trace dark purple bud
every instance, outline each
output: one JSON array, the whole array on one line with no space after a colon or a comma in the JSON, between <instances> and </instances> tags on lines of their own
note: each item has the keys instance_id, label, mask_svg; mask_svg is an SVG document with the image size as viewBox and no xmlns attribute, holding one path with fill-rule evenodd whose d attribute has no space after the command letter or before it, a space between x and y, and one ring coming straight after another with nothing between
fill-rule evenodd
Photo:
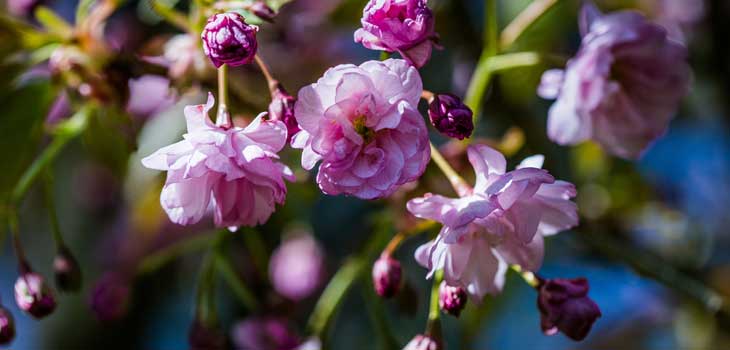
<instances>
[{"instance_id":1,"label":"dark purple bud","mask_svg":"<svg viewBox=\"0 0 730 350\"><path fill-rule=\"evenodd\" d=\"M128 311L131 287L129 279L123 274L115 272L106 272L97 282L92 292L90 299L90 305L98 320L105 322L121 319L126 315Z\"/></svg>"},{"instance_id":2,"label":"dark purple bud","mask_svg":"<svg viewBox=\"0 0 730 350\"><path fill-rule=\"evenodd\" d=\"M443 94L435 94L433 99L430 103L428 112L430 120L435 128L442 133L450 137L457 138L461 140L470 137L473 131L474 127L472 118L473 114L470 108L463 103L460 98L452 94L445 93Z\"/></svg>"},{"instance_id":3,"label":"dark purple bud","mask_svg":"<svg viewBox=\"0 0 730 350\"><path fill-rule=\"evenodd\" d=\"M56 307L56 302L54 294L42 276L33 272L27 265L21 268L21 274L16 281L14 289L16 302L19 308L25 312L38 319L44 318L52 313Z\"/></svg>"},{"instance_id":4,"label":"dark purple bud","mask_svg":"<svg viewBox=\"0 0 730 350\"><path fill-rule=\"evenodd\" d=\"M575 279L550 279L542 281L538 289L538 305L541 315L541 328L546 335L553 335L560 331L570 338L577 341L585 338L589 332L594 322L602 315L598 305L588 297L589 285L585 278L577 278Z\"/></svg>"},{"instance_id":5,"label":"dark purple bud","mask_svg":"<svg viewBox=\"0 0 730 350\"><path fill-rule=\"evenodd\" d=\"M277 14L274 10L267 5L264 1L257 1L249 6L248 10L261 19L268 22L273 22Z\"/></svg>"},{"instance_id":6,"label":"dark purple bud","mask_svg":"<svg viewBox=\"0 0 730 350\"><path fill-rule=\"evenodd\" d=\"M258 31L258 26L247 24L244 19L240 14L233 12L217 14L210 17L201 35L204 51L214 65L218 68L225 64L233 67L247 64L253 61L256 54L257 48L256 32Z\"/></svg>"},{"instance_id":7,"label":"dark purple bud","mask_svg":"<svg viewBox=\"0 0 730 350\"><path fill-rule=\"evenodd\" d=\"M77 261L71 252L65 247L61 247L58 251L53 263L56 284L58 289L64 292L77 292L80 290L82 282L82 274L81 269Z\"/></svg>"},{"instance_id":8,"label":"dark purple bud","mask_svg":"<svg viewBox=\"0 0 730 350\"><path fill-rule=\"evenodd\" d=\"M445 312L453 316L458 317L463 309L465 308L468 298L466 290L460 286L451 286L442 281L439 288L439 307Z\"/></svg>"},{"instance_id":9,"label":"dark purple bud","mask_svg":"<svg viewBox=\"0 0 730 350\"><path fill-rule=\"evenodd\" d=\"M211 350L226 349L226 338L222 331L216 327L211 325L207 325L203 322L196 318L192 323L189 329L188 336L189 345L191 350Z\"/></svg>"},{"instance_id":10,"label":"dark purple bud","mask_svg":"<svg viewBox=\"0 0 730 350\"><path fill-rule=\"evenodd\" d=\"M394 296L399 291L402 280L402 270L399 262L389 256L383 255L374 263L372 273L374 289L378 295L384 298L389 298Z\"/></svg>"},{"instance_id":11,"label":"dark purple bud","mask_svg":"<svg viewBox=\"0 0 730 350\"><path fill-rule=\"evenodd\" d=\"M272 93L272 100L269 106L269 116L271 120L280 120L287 126L287 142L289 142L296 133L300 131L299 126L295 117L294 110L296 99L285 90L281 84L277 84Z\"/></svg>"},{"instance_id":12,"label":"dark purple bud","mask_svg":"<svg viewBox=\"0 0 730 350\"><path fill-rule=\"evenodd\" d=\"M14 320L11 313L6 309L0 305L0 345L6 345L10 343L14 339L15 335L15 329Z\"/></svg>"},{"instance_id":13,"label":"dark purple bud","mask_svg":"<svg viewBox=\"0 0 730 350\"><path fill-rule=\"evenodd\" d=\"M438 341L426 335L419 334L414 337L402 350L438 350L442 349Z\"/></svg>"}]
</instances>

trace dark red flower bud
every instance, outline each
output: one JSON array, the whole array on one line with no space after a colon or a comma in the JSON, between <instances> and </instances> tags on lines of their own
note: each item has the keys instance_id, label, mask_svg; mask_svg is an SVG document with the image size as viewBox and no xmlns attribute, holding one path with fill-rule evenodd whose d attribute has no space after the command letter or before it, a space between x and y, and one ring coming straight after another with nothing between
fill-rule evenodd
<instances>
[{"instance_id":1,"label":"dark red flower bud","mask_svg":"<svg viewBox=\"0 0 730 350\"><path fill-rule=\"evenodd\" d=\"M189 329L188 336L189 345L191 350L211 350L226 349L226 338L222 331L215 327L208 325L196 318L192 323Z\"/></svg>"},{"instance_id":2,"label":"dark red flower bud","mask_svg":"<svg viewBox=\"0 0 730 350\"><path fill-rule=\"evenodd\" d=\"M414 337L402 350L438 350L442 349L438 341L426 335L419 334Z\"/></svg>"},{"instance_id":3,"label":"dark red flower bud","mask_svg":"<svg viewBox=\"0 0 730 350\"><path fill-rule=\"evenodd\" d=\"M257 1L249 6L248 10L261 19L268 22L273 22L277 14L274 10L267 5L264 1Z\"/></svg>"},{"instance_id":4,"label":"dark red flower bud","mask_svg":"<svg viewBox=\"0 0 730 350\"><path fill-rule=\"evenodd\" d=\"M374 263L372 273L374 287L377 294L382 297L387 298L393 297L397 293L400 288L402 280L402 270L399 262L389 256L382 256Z\"/></svg>"},{"instance_id":5,"label":"dark red flower bud","mask_svg":"<svg viewBox=\"0 0 730 350\"><path fill-rule=\"evenodd\" d=\"M460 286L451 286L442 281L439 288L439 307L445 312L453 316L458 317L463 309L465 308L468 298L466 290Z\"/></svg>"},{"instance_id":6,"label":"dark red flower bud","mask_svg":"<svg viewBox=\"0 0 730 350\"><path fill-rule=\"evenodd\" d=\"M19 308L25 312L38 319L44 318L52 313L56 307L56 300L53 292L42 276L34 272L26 264L21 269L21 274L16 281L14 289L16 302Z\"/></svg>"},{"instance_id":7,"label":"dark red flower bud","mask_svg":"<svg viewBox=\"0 0 730 350\"><path fill-rule=\"evenodd\" d=\"M287 126L287 142L289 142L296 133L300 131L299 126L295 117L294 110L296 99L285 90L281 84L277 84L272 93L272 100L269 106L269 116L271 120L280 120Z\"/></svg>"},{"instance_id":8,"label":"dark red flower bud","mask_svg":"<svg viewBox=\"0 0 730 350\"><path fill-rule=\"evenodd\" d=\"M14 320L11 313L6 309L0 305L0 345L6 345L10 343L14 339L15 335L15 327Z\"/></svg>"},{"instance_id":9,"label":"dark red flower bud","mask_svg":"<svg viewBox=\"0 0 730 350\"><path fill-rule=\"evenodd\" d=\"M259 27L247 24L244 19L240 14L233 12L217 14L210 17L201 35L204 51L214 65L218 68L225 64L232 66L239 66L253 62L257 49L256 33Z\"/></svg>"},{"instance_id":10,"label":"dark red flower bud","mask_svg":"<svg viewBox=\"0 0 730 350\"><path fill-rule=\"evenodd\" d=\"M553 335L560 331L573 340L582 340L587 336L593 324L601 315L601 311L595 302L588 297L589 285L585 278L577 278L575 279L550 279L542 281L538 289L538 305L541 315L541 325L543 332L547 335Z\"/></svg>"},{"instance_id":11,"label":"dark red flower bud","mask_svg":"<svg viewBox=\"0 0 730 350\"><path fill-rule=\"evenodd\" d=\"M61 247L58 251L53 263L56 285L59 290L67 292L77 292L80 290L82 283L82 273L79 264L71 252L65 247Z\"/></svg>"},{"instance_id":12,"label":"dark red flower bud","mask_svg":"<svg viewBox=\"0 0 730 350\"><path fill-rule=\"evenodd\" d=\"M96 284L92 292L90 300L90 306L99 320L106 322L120 319L126 315L128 311L131 287L129 278L122 273L112 272L106 272Z\"/></svg>"},{"instance_id":13,"label":"dark red flower bud","mask_svg":"<svg viewBox=\"0 0 730 350\"><path fill-rule=\"evenodd\" d=\"M442 133L450 137L457 138L461 140L465 138L470 137L473 131L474 127L472 118L473 114L470 108L463 103L460 98L452 94L445 93L443 94L435 94L433 99L430 103L428 112L430 120L435 128Z\"/></svg>"}]
</instances>

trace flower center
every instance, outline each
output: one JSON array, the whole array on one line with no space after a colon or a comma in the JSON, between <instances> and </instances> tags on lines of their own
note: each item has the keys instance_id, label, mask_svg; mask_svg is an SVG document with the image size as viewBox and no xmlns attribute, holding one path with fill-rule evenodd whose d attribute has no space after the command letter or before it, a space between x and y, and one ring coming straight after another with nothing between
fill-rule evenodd
<instances>
[{"instance_id":1,"label":"flower center","mask_svg":"<svg viewBox=\"0 0 730 350\"><path fill-rule=\"evenodd\" d=\"M362 115L355 118L353 122L353 126L355 130L363 139L365 144L369 143L373 140L375 135L374 131L366 126L365 123L366 117Z\"/></svg>"}]
</instances>

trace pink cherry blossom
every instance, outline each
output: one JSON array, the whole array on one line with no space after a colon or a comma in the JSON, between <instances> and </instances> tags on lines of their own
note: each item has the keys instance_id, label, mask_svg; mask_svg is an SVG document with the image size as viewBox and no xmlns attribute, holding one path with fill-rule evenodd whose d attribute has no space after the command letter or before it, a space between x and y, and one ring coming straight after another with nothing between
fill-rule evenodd
<instances>
[{"instance_id":1,"label":"pink cherry blossom","mask_svg":"<svg viewBox=\"0 0 730 350\"><path fill-rule=\"evenodd\" d=\"M302 166L306 169L311 169L321 160L316 181L324 193L332 195L343 194L351 195L364 199L373 199L389 196L401 185L419 178L430 159L429 139L425 123L417 108L422 90L422 82L417 70L403 60L391 59L384 61L368 61L359 66L349 65L340 65L330 69L315 83L300 89L295 107L295 116L302 130L292 140L292 147L303 149Z\"/></svg>"},{"instance_id":2,"label":"pink cherry blossom","mask_svg":"<svg viewBox=\"0 0 730 350\"><path fill-rule=\"evenodd\" d=\"M277 153L285 146L287 132L286 127L282 122L264 120L262 114L245 128L226 128L214 125L207 116L214 103L213 97L209 94L207 105L186 106L185 111L188 133L183 136L184 140L162 148L142 160L143 165L152 169L167 171L167 180L161 194L161 204L172 221L181 225L194 224L202 219L209 207L213 209L215 224L219 227L253 226L266 222L275 209L275 205L284 203L286 195L285 179L293 182L293 174L287 166L279 162Z\"/></svg>"},{"instance_id":3,"label":"pink cherry blossom","mask_svg":"<svg viewBox=\"0 0 730 350\"><path fill-rule=\"evenodd\" d=\"M464 287L471 296L479 301L486 293L497 294L502 288L507 264L517 264L530 271L536 271L542 263L543 253L543 236L551 235L578 225L577 206L569 200L577 194L573 185L563 181L557 181L546 171L542 169L543 156L528 157L514 171L506 172L506 160L499 152L485 145L475 145L468 148L468 156L476 174L476 182L473 190L463 194L460 198L449 198L438 195L427 194L423 197L412 199L407 205L409 211L417 217L434 220L443 224L441 231L436 239L421 246L416 253L416 259L421 265L430 269L429 278L436 270L443 269L445 280L451 285Z\"/></svg>"},{"instance_id":4,"label":"pink cherry blossom","mask_svg":"<svg viewBox=\"0 0 730 350\"><path fill-rule=\"evenodd\" d=\"M361 43L367 48L373 50L382 50L388 52L397 52L410 63L419 68L423 66L429 59L437 37L434 31L434 17L432 11L428 8L426 0L370 0L364 9L361 21L362 27L355 32L354 37L356 42Z\"/></svg>"},{"instance_id":5,"label":"pink cherry blossom","mask_svg":"<svg viewBox=\"0 0 730 350\"><path fill-rule=\"evenodd\" d=\"M558 98L550 109L548 123L548 137L559 144L570 145L591 139L616 156L634 159L639 157L652 141L661 136L678 108L680 101L688 92L691 73L687 61L687 49L681 44L670 39L664 27L648 22L640 13L624 11L603 15L590 3L583 8L580 25L583 36L581 48L576 56L569 61L565 70L549 70L544 75L537 94L545 98Z\"/></svg>"}]
</instances>

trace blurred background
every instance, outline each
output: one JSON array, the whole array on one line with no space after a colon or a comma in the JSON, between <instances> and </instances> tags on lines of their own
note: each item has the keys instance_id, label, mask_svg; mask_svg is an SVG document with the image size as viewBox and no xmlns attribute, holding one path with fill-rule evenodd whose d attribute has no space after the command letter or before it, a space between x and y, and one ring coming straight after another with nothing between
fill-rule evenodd
<instances>
[{"instance_id":1,"label":"blurred background","mask_svg":"<svg viewBox=\"0 0 730 350\"><path fill-rule=\"evenodd\" d=\"M543 153L551 174L577 184L581 226L547 240L546 259L541 273L548 277L588 277L592 296L604 312L586 341L575 343L561 335L542 336L534 291L511 272L503 295L470 304L459 319L444 315L444 335L450 349L721 349L730 344L730 312L716 307L723 298L730 298L730 130L730 2L723 0L607 0L596 2L604 11L634 8L667 27L673 37L689 46L694 78L692 89L666 134L636 163L607 156L594 144L563 148L546 139L547 102L534 94L541 74L550 64L507 71L496 77L487 93L477 136L499 145L513 165L530 154ZM184 131L183 106L202 102L207 91L215 90L215 72L200 51L195 35L186 38L152 9L149 1L121 2L100 30L107 47L88 57L105 62L98 67L109 88L85 132L66 147L53 165L55 204L64 238L83 268L84 284L80 294L60 294L58 310L40 323L23 314L13 303L13 287L18 269L4 223L0 239L0 301L14 314L18 333L13 349L187 349L187 332L194 315L196 281L204 248L215 238L210 218L190 228L171 224L158 203L164 174L141 168L140 158L179 139ZM287 201L265 225L226 236L221 248L229 259L232 273L242 278L259 306L255 310L241 302L241 294L221 280L217 289L218 318L232 348L283 349L285 345L252 345L247 341L265 333L281 338L305 339L305 323L324 286L346 259L361 252L371 242L384 240L415 221L405 210L405 201L425 191L452 193L442 174L431 166L417 185L408 186L388 200L370 201L323 195L299 164L300 151L286 148L282 160L295 170L298 182L290 184ZM71 25L77 17L76 0L5 0L0 29L0 190L1 198L11 192L22 173L50 140L45 131L74 113L83 100L84 84L77 85L66 67L78 56L57 46L41 45L32 51L34 29L48 23L33 14L46 6ZM378 58L378 53L353 42L365 0L298 0L269 2L280 11L274 23L260 23L259 48L275 76L293 93L320 77L329 66ZM377 349L385 332L402 345L424 328L430 284L412 257L415 248L429 238L426 233L408 240L395 255L403 264L407 287L400 298L383 302L374 295L368 276L358 280L335 315L325 341L331 349ZM443 47L421 71L425 89L463 96L482 47L483 4L482 0L430 0ZM576 23L579 1L563 0L527 31L509 51L527 50L571 57L581 43ZM43 192L35 185L19 209L21 237L32 265L46 277L52 276L53 245ZM254 66L232 69L232 109L242 124L267 108L269 95L265 80ZM471 177L463 149L433 132L432 136L455 167ZM531 1L505 0L499 2L499 25L504 26ZM184 13L191 7L186 1L160 0ZM56 34L63 35L64 26L54 19Z\"/></svg>"}]
</instances>

